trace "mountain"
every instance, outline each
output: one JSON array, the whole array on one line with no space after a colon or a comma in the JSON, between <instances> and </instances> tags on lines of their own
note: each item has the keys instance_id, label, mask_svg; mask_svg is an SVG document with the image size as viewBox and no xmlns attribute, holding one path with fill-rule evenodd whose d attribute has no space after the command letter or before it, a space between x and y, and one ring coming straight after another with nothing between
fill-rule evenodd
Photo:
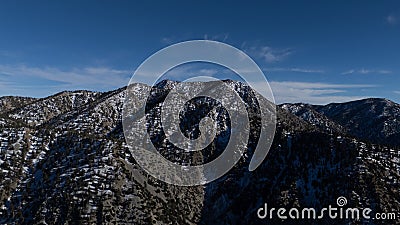
<instances>
[{"instance_id":1,"label":"mountain","mask_svg":"<svg viewBox=\"0 0 400 225\"><path fill-rule=\"evenodd\" d=\"M23 97L5 96L4 97L0 97L0 108L1 112L9 111L13 109L18 108L25 105L30 103L36 100L35 98Z\"/></svg>"},{"instance_id":2,"label":"mountain","mask_svg":"<svg viewBox=\"0 0 400 225\"><path fill-rule=\"evenodd\" d=\"M326 105L313 105L300 103L294 104L282 104L280 107L286 110L308 122L323 129L331 130L334 132L343 131L359 139L364 141L396 147L400 147L400 105L387 99L371 98L344 103L334 103Z\"/></svg>"},{"instance_id":3,"label":"mountain","mask_svg":"<svg viewBox=\"0 0 400 225\"><path fill-rule=\"evenodd\" d=\"M126 94L125 88L103 93L86 91L64 92L45 98L38 99L11 97L2 98L0 133L0 224L311 224L389 224L388 221L339 219L303 220L259 219L256 211L266 203L271 207L299 208L312 207L318 209L336 204L337 197L343 196L347 198L349 207L370 208L375 212L400 212L400 156L394 136L399 130L393 121L398 117L397 104L382 99L370 99L354 102L321 106L302 104L286 104L277 106L277 126L273 144L264 162L253 173L247 169L258 140L260 114L254 91L246 85L235 81L225 80L245 102L250 113L250 135L246 151L234 168L218 180L202 186L182 187L161 182L143 171L131 154L125 141L122 128L122 109ZM192 164L208 162L220 154L230 134L229 118L217 102L206 98L198 98L190 101L182 114L182 128L192 131L194 136L198 135L198 126L201 116L208 115L218 119L219 128L214 142L201 152L183 156L179 149L161 140L164 136L159 122L161 106L166 95L178 83L171 81L162 81L154 87L142 86L151 90L146 116L152 141L162 155L172 161L186 160ZM379 139L362 131L364 126L371 127L371 132L382 133ZM389 222L393 224L400 222L399 217ZM137 96L142 96L138 89Z\"/></svg>"},{"instance_id":4,"label":"mountain","mask_svg":"<svg viewBox=\"0 0 400 225\"><path fill-rule=\"evenodd\" d=\"M346 128L350 133L363 140L367 140L376 143L394 146L400 146L400 105L389 100L383 99L370 98L341 104L331 104L324 106L312 106L315 110L324 115L338 124Z\"/></svg>"},{"instance_id":5,"label":"mountain","mask_svg":"<svg viewBox=\"0 0 400 225\"><path fill-rule=\"evenodd\" d=\"M319 128L325 131L339 133L346 131L348 130L346 129L336 122L332 120L326 116L322 113L316 110L312 105L300 103L296 103L298 104L284 104L280 105L280 108L290 112L298 117L314 126Z\"/></svg>"}]
</instances>

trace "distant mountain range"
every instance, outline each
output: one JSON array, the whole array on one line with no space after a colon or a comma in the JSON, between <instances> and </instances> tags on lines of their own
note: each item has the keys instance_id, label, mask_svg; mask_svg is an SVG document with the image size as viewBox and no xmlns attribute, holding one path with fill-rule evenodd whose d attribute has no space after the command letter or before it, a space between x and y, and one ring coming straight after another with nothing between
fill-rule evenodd
<instances>
[{"instance_id":1,"label":"distant mountain range","mask_svg":"<svg viewBox=\"0 0 400 225\"><path fill-rule=\"evenodd\" d=\"M375 212L400 212L400 105L385 99L367 99L343 103L335 103L322 106L299 103L277 105L277 129L273 145L262 165L251 173L247 168L258 139L257 134L251 134L247 151L237 165L223 177L204 186L182 187L166 184L151 177L138 166L125 143L121 122L125 88L108 92L97 92L85 91L63 92L44 98L0 97L0 224L396 224L400 223L400 217L389 222L376 220L334 220L327 218L320 220L281 220L277 218L262 220L257 217L257 210L266 203L271 207L314 207L318 209L336 204L336 199L341 196L347 197L349 207L370 208ZM174 161L178 156L175 146L163 145L160 125L155 125L163 98L177 83L171 81L162 81L152 89L151 106L147 111L152 139L166 158ZM202 162L211 160L220 153L229 129L219 132L214 143L203 152L189 157L194 157ZM257 108L253 90L246 85L236 81L226 80L252 110ZM183 127L198 126L198 120L190 113L185 116ZM192 111L209 109L212 103L199 99ZM260 127L256 116L250 119L252 131L257 131ZM215 111L220 117L220 123L230 125L223 111Z\"/></svg>"},{"instance_id":2,"label":"distant mountain range","mask_svg":"<svg viewBox=\"0 0 400 225\"><path fill-rule=\"evenodd\" d=\"M375 143L384 144L392 146L400 146L400 105L387 99L371 98L368 99L360 100L344 103L334 103L322 106L318 105L296 104L284 104L280 106L289 111L302 119L318 126L322 126L323 125L337 129L341 129L347 133L363 140ZM329 124L321 124L322 121Z\"/></svg>"}]
</instances>

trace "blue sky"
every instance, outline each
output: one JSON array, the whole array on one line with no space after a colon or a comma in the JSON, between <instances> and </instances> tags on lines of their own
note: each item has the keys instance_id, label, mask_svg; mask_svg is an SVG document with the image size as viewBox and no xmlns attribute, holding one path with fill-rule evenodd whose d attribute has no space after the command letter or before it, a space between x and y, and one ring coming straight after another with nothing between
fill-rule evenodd
<instances>
[{"instance_id":1,"label":"blue sky","mask_svg":"<svg viewBox=\"0 0 400 225\"><path fill-rule=\"evenodd\" d=\"M346 101L368 97L384 97L400 103L400 1L281 1L236 3L229 1L168 2L164 1L143 3L129 1L2 1L0 7L0 95L16 95L42 97L64 90L86 89L100 91L111 90L126 85L130 77L143 60L164 47L184 40L203 39L222 41L246 52L262 69L271 85L277 102L305 102L317 104ZM181 71L195 70L215 74L215 67L188 66Z\"/></svg>"}]
</instances>

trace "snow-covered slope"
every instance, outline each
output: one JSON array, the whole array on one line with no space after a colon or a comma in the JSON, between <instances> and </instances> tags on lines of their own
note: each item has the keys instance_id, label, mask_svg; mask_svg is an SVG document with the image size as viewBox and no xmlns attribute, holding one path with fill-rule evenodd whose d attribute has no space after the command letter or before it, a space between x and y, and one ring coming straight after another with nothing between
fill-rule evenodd
<instances>
[{"instance_id":1,"label":"snow-covered slope","mask_svg":"<svg viewBox=\"0 0 400 225\"><path fill-rule=\"evenodd\" d=\"M258 219L256 211L266 203L271 207L324 207L335 203L338 196L346 196L351 207L371 207L377 212L390 210L399 211L400 161L399 149L373 143L374 139L363 136L368 142L358 140L359 131L348 124L364 125L368 118L377 127L388 127L382 140L390 142L392 135L400 131L392 121L398 117L398 105L390 102L378 103L374 100L365 100L356 104L351 103L316 106L298 104L277 106L278 119L277 130L273 145L264 163L253 172L248 172L248 165L258 138L257 134L258 125L256 112L250 121L252 130L247 151L237 165L225 176L205 186L181 187L166 184L151 177L138 166L127 148L122 130L121 117L122 104L125 97L124 89L102 93L85 91L63 92L44 99L35 99L6 108L0 118L0 224L211 224L294 224L290 221L275 220L263 221ZM158 140L163 136L159 123L155 123L163 97L177 83L170 81L165 81L155 87L148 114L149 132L165 157L173 161L182 158L175 147ZM217 136L217 143L198 154L186 157L198 157L190 163L209 161L218 156L229 129L229 121L222 110L213 110L223 125ZM198 126L198 116L211 107L212 103L200 99L189 107L182 127ZM257 112L257 105L251 88L238 82L226 80L247 103L250 111ZM339 220L321 220L312 224L358 224L353 221ZM310 224L309 221L296 221L296 224ZM378 221L367 221L371 224L383 224Z\"/></svg>"},{"instance_id":2,"label":"snow-covered slope","mask_svg":"<svg viewBox=\"0 0 400 225\"><path fill-rule=\"evenodd\" d=\"M341 104L331 104L324 106L312 106L315 110L323 114L329 118L347 129L349 132L357 137L367 141L395 146L400 146L400 105L389 100L383 99L370 98Z\"/></svg>"}]
</instances>

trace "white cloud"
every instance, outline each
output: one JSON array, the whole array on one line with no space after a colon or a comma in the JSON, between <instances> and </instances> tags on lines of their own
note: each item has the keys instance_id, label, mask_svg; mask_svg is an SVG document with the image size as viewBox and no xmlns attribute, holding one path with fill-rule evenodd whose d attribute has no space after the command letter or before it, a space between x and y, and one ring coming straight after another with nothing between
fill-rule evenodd
<instances>
[{"instance_id":1,"label":"white cloud","mask_svg":"<svg viewBox=\"0 0 400 225\"><path fill-rule=\"evenodd\" d=\"M172 79L177 80L186 79L191 77L202 76L209 76L211 77L217 74L218 74L219 71L215 69L198 68L189 64L185 64L174 68L167 72L165 75L168 79Z\"/></svg>"},{"instance_id":2,"label":"white cloud","mask_svg":"<svg viewBox=\"0 0 400 225\"><path fill-rule=\"evenodd\" d=\"M0 56L8 58L15 58L19 56L21 54L18 52L14 52L2 50L0 50Z\"/></svg>"},{"instance_id":3,"label":"white cloud","mask_svg":"<svg viewBox=\"0 0 400 225\"><path fill-rule=\"evenodd\" d=\"M293 50L289 48L279 49L281 48L273 48L269 46L256 46L246 47L247 43L242 44L242 49L244 49L247 53L263 60L268 63L274 63L282 61L292 54Z\"/></svg>"},{"instance_id":4,"label":"white cloud","mask_svg":"<svg viewBox=\"0 0 400 225\"><path fill-rule=\"evenodd\" d=\"M51 87L56 91L81 89L98 90L108 90L121 87L127 85L132 71L115 69L106 67L93 67L75 68L67 70L62 70L55 67L34 67L23 65L0 65L0 75L4 75L3 80L8 83L7 90L13 93L18 89L23 87L32 89L32 95L35 95L39 86L46 86ZM24 81L29 80L35 81L37 79L44 83L39 85L37 81L36 83L28 86Z\"/></svg>"},{"instance_id":5,"label":"white cloud","mask_svg":"<svg viewBox=\"0 0 400 225\"><path fill-rule=\"evenodd\" d=\"M395 25L399 23L397 22L399 22L397 17L393 14L391 14L386 17L386 22L391 25Z\"/></svg>"},{"instance_id":6,"label":"white cloud","mask_svg":"<svg viewBox=\"0 0 400 225\"><path fill-rule=\"evenodd\" d=\"M260 57L264 59L265 61L270 63L273 62L278 62L283 60L293 53L292 52L290 49L274 49L270 47L266 46L264 47L262 47L259 52Z\"/></svg>"},{"instance_id":7,"label":"white cloud","mask_svg":"<svg viewBox=\"0 0 400 225\"><path fill-rule=\"evenodd\" d=\"M8 95L12 94L42 97L64 90L75 90L79 89L100 90L109 90L121 87L127 85L132 72L128 70L122 70L106 67L87 67L64 70L54 67L33 67L25 65L0 65L0 87L2 87L2 95L6 94ZM313 82L277 81L271 81L270 85L274 94L277 103L292 102L305 102L313 104L324 104L332 102L343 102L357 99L366 98L366 96L355 96L347 94L350 89L375 87L374 85L358 84L337 84ZM200 68L188 66L174 69L169 72L169 76L179 78L182 76L192 77L193 75L200 76L211 76L218 75L221 71L217 69ZM324 72L322 71L305 70L297 68L288 68L293 71L310 72ZM28 79L35 81L36 78L44 83L38 83L32 84L23 81ZM274 68L279 71L285 68ZM394 93L400 94L400 90Z\"/></svg>"},{"instance_id":8,"label":"white cloud","mask_svg":"<svg viewBox=\"0 0 400 225\"><path fill-rule=\"evenodd\" d=\"M172 44L174 41L173 42L174 38L170 37L164 37L162 38L161 39L161 43L166 44Z\"/></svg>"},{"instance_id":9,"label":"white cloud","mask_svg":"<svg viewBox=\"0 0 400 225\"><path fill-rule=\"evenodd\" d=\"M170 36L161 38L160 41L161 43L169 45L172 44L180 42L185 41L196 39L200 39L217 41L224 42L228 40L229 38L229 33L221 33L219 34L205 34L199 37L194 37L188 34L179 36Z\"/></svg>"},{"instance_id":10,"label":"white cloud","mask_svg":"<svg viewBox=\"0 0 400 225\"><path fill-rule=\"evenodd\" d=\"M392 91L396 94L400 94L400 91Z\"/></svg>"},{"instance_id":11,"label":"white cloud","mask_svg":"<svg viewBox=\"0 0 400 225\"><path fill-rule=\"evenodd\" d=\"M267 68L263 69L263 71L268 72L291 72L308 73L325 73L325 71L323 70L312 69L298 68L297 67L289 68L274 67L270 68Z\"/></svg>"},{"instance_id":12,"label":"white cloud","mask_svg":"<svg viewBox=\"0 0 400 225\"><path fill-rule=\"evenodd\" d=\"M358 99L367 98L367 96L344 95L349 89L356 88L368 88L375 87L374 85L358 84L338 84L311 82L304 82L282 81L271 81L270 85L274 94L275 100L277 104L286 103L296 103L301 102L313 104L326 104L334 102L345 102Z\"/></svg>"},{"instance_id":13,"label":"white cloud","mask_svg":"<svg viewBox=\"0 0 400 225\"><path fill-rule=\"evenodd\" d=\"M346 71L345 71L341 73L342 75L359 74L390 74L393 72L389 70L375 70L367 69L361 68L363 69L353 69Z\"/></svg>"},{"instance_id":14,"label":"white cloud","mask_svg":"<svg viewBox=\"0 0 400 225\"><path fill-rule=\"evenodd\" d=\"M204 34L203 38L206 40L211 40L224 42L229 38L229 34L228 33L224 33L222 34L218 34L214 35Z\"/></svg>"}]
</instances>

